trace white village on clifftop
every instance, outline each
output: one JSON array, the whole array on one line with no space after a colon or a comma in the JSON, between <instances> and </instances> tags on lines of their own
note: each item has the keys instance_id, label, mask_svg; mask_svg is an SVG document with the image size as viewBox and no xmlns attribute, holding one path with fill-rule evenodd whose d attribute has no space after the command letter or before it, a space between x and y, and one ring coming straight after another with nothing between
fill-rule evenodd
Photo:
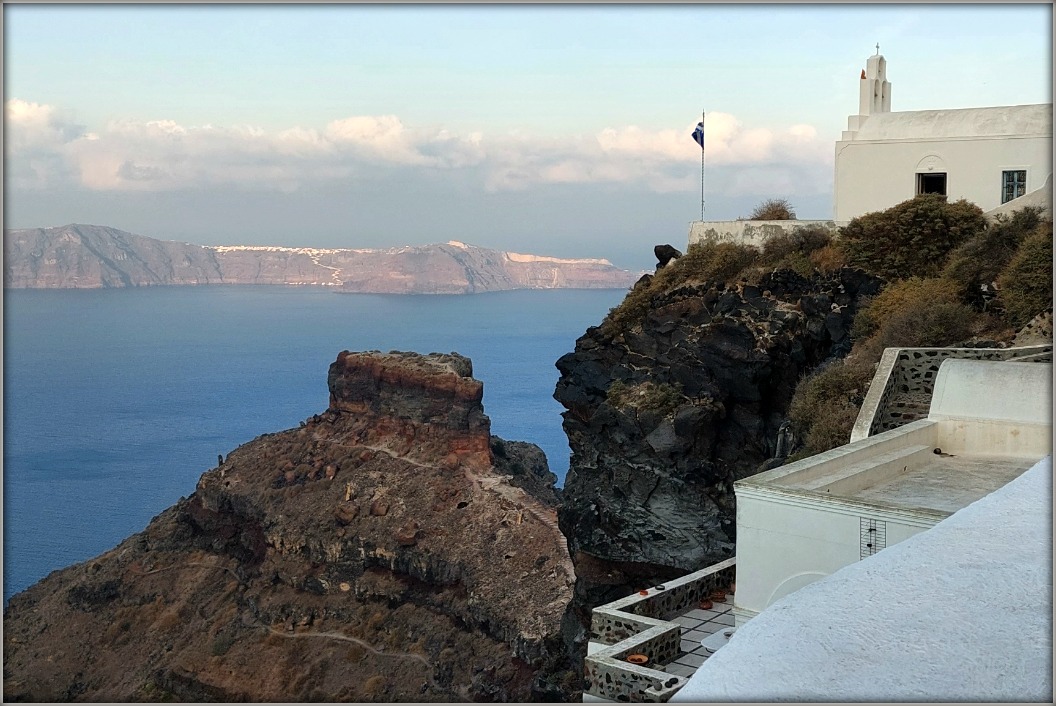
<instances>
[{"instance_id":1,"label":"white village on clifftop","mask_svg":"<svg viewBox=\"0 0 1056 706\"><path fill-rule=\"evenodd\" d=\"M594 609L584 673L584 702L742 701L1052 701L1052 339L1044 342L1016 340L1010 348L889 348L883 354L847 445L737 481L737 556ZM835 148L834 220L692 222L688 242L727 241L756 245L805 225L835 228L864 213L886 209L919 194L935 193L976 203L991 218L1031 205L1052 212L1052 104L894 112L885 58L876 51L860 75L860 104Z\"/></svg>"}]
</instances>

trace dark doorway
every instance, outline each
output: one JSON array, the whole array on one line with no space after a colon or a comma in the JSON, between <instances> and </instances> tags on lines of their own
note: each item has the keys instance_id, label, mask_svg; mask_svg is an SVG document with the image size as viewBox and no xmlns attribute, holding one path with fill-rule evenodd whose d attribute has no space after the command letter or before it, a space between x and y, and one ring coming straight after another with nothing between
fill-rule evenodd
<instances>
[{"instance_id":1,"label":"dark doorway","mask_svg":"<svg viewBox=\"0 0 1056 706\"><path fill-rule=\"evenodd\" d=\"M947 173L918 173L916 194L932 194L947 195Z\"/></svg>"}]
</instances>

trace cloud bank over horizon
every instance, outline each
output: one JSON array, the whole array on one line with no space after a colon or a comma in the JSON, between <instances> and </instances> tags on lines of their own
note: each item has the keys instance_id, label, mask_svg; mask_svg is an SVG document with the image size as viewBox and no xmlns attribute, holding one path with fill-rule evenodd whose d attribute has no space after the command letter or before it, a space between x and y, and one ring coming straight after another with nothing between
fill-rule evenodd
<instances>
[{"instance_id":1,"label":"cloud bank over horizon","mask_svg":"<svg viewBox=\"0 0 1056 706\"><path fill-rule=\"evenodd\" d=\"M183 125L171 120L114 120L96 131L76 123L69 110L12 97L4 104L8 135L7 158L20 167L11 174L11 185L23 189L75 186L97 191L162 191L204 186L274 189L287 192L381 167L454 172L471 169L484 176L479 186L489 192L522 190L540 184L601 183L626 184L651 192L693 192L699 188L700 149L691 141L692 122L678 129L648 130L632 125L602 128L594 134L553 137L516 133L500 135L406 126L396 115L356 115L330 121L320 129L300 126L270 131L250 125ZM811 125L796 125L783 129L745 126L735 115L715 111L706 117L706 158L708 165L747 169L765 167L774 172L811 168L832 169L832 146ZM738 190L751 187L744 179ZM795 191L803 186L788 182ZM762 186L760 195L773 187Z\"/></svg>"},{"instance_id":2,"label":"cloud bank over horizon","mask_svg":"<svg viewBox=\"0 0 1056 706\"><path fill-rule=\"evenodd\" d=\"M118 119L99 127L79 124L72 109L14 98L5 102L7 184L16 208L6 227L32 227L70 222L93 222L201 244L347 245L350 239L367 246L439 242L450 237L485 246L567 256L619 257L637 229L643 237L681 244L687 222L699 216L700 150L690 136L695 123L655 131L632 125L604 126L590 134L554 136L517 131L503 134L408 125L397 115L352 115L317 126L296 125L270 130L251 125L183 125L175 121ZM726 207L709 218L738 218L764 198L783 197L827 211L831 189L832 145L809 124L780 128L746 125L734 115L715 111L706 117L708 200ZM653 241L634 246L650 252ZM303 227L292 234L297 214ZM534 218L535 235L525 221ZM92 203L86 214L78 203Z\"/></svg>"}]
</instances>

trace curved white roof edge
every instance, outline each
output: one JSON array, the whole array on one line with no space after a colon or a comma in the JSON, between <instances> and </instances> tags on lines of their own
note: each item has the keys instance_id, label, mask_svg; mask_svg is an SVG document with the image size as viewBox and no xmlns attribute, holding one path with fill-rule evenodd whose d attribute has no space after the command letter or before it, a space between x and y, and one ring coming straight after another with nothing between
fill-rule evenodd
<instances>
[{"instance_id":1,"label":"curved white roof edge","mask_svg":"<svg viewBox=\"0 0 1056 706\"><path fill-rule=\"evenodd\" d=\"M729 643L704 663L672 702L732 701L1005 701L1052 701L1052 457L1048 456L1009 484L948 517L937 525L786 596L740 627Z\"/></svg>"}]
</instances>

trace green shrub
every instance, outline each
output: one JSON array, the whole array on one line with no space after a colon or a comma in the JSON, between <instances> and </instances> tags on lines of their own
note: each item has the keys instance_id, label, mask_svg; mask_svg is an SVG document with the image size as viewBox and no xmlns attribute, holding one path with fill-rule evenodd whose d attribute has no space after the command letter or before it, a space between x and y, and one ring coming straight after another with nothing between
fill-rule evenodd
<instances>
[{"instance_id":1,"label":"green shrub","mask_svg":"<svg viewBox=\"0 0 1056 706\"><path fill-rule=\"evenodd\" d=\"M873 374L873 365L846 360L834 362L815 374L801 380L794 392L788 411L788 415L795 435L803 444L803 448L796 454L795 459L819 453L847 443Z\"/></svg>"},{"instance_id":2,"label":"green shrub","mask_svg":"<svg viewBox=\"0 0 1056 706\"><path fill-rule=\"evenodd\" d=\"M980 208L962 199L953 203L947 203L946 198L935 194L923 194L884 211L869 213L851 220L841 231L840 245L850 264L890 280L904 279L912 276L931 277L940 273L951 250L986 229L986 221Z\"/></svg>"},{"instance_id":3,"label":"green shrub","mask_svg":"<svg viewBox=\"0 0 1056 706\"><path fill-rule=\"evenodd\" d=\"M1043 221L1026 237L1007 266L998 276L999 300L1004 309L1006 322L1017 328L1023 326L1039 313L1052 306L1053 274L1052 221Z\"/></svg>"},{"instance_id":4,"label":"green shrub","mask_svg":"<svg viewBox=\"0 0 1056 706\"><path fill-rule=\"evenodd\" d=\"M235 636L231 632L223 631L215 636L211 649L211 654L215 656L224 656L235 642Z\"/></svg>"},{"instance_id":5,"label":"green shrub","mask_svg":"<svg viewBox=\"0 0 1056 706\"><path fill-rule=\"evenodd\" d=\"M939 301L919 310L900 310L881 324L876 336L882 348L895 347L937 347L951 345L965 341L972 336L976 317L976 313L961 302Z\"/></svg>"},{"instance_id":6,"label":"green shrub","mask_svg":"<svg viewBox=\"0 0 1056 706\"><path fill-rule=\"evenodd\" d=\"M769 199L760 204L754 209L749 217L749 220L795 220L796 216L793 207L787 199Z\"/></svg>"},{"instance_id":7,"label":"green shrub","mask_svg":"<svg viewBox=\"0 0 1056 706\"><path fill-rule=\"evenodd\" d=\"M1042 221L1040 208L1028 207L1014 212L1011 217L1001 215L986 228L957 247L950 253L942 275L956 282L960 288L963 296L969 303L982 304L979 295L980 285L996 282L1002 270L1008 265L1027 236L1039 227Z\"/></svg>"}]
</instances>

